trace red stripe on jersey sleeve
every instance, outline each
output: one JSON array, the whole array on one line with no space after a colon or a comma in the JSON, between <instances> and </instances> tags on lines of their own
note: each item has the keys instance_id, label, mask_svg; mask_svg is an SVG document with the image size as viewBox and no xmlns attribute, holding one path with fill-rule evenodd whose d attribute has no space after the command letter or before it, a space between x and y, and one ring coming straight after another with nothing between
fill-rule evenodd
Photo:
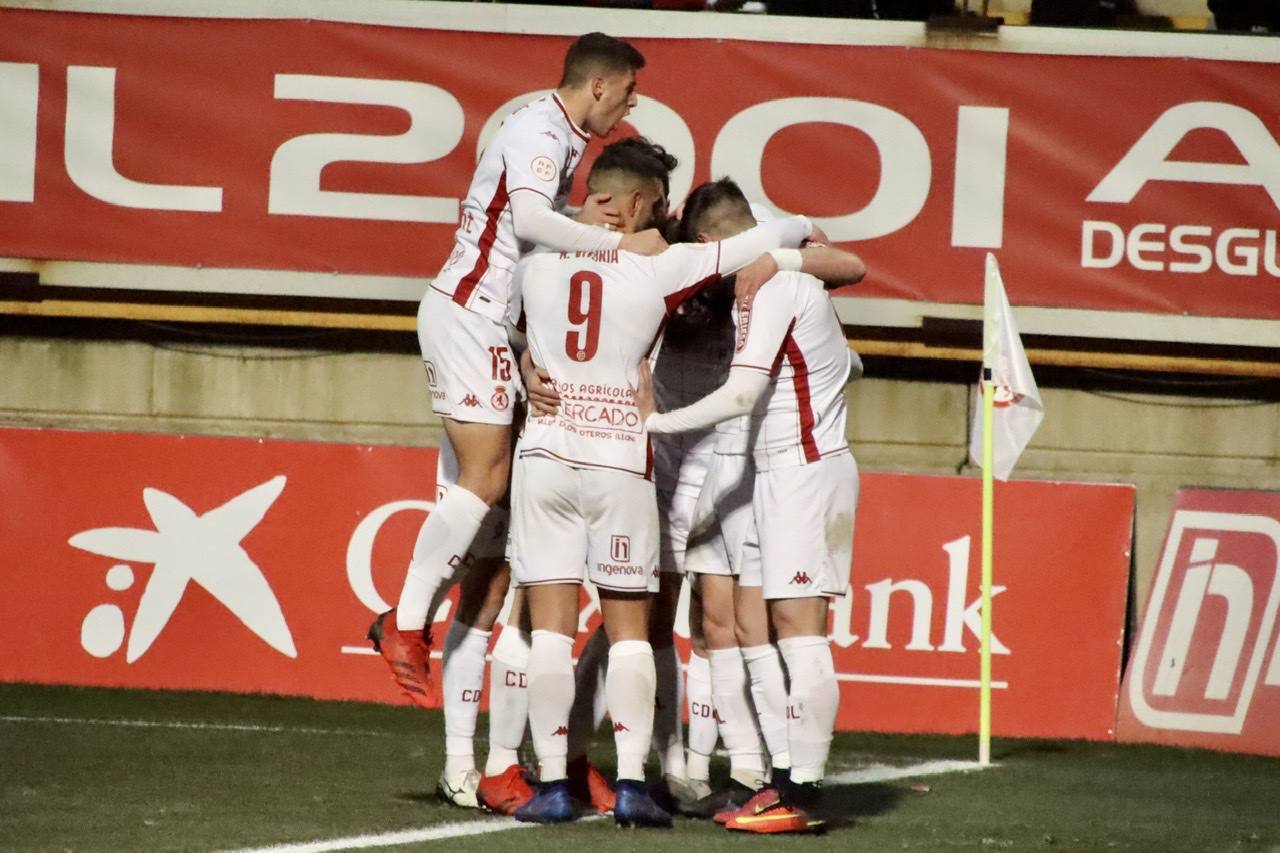
<instances>
[{"instance_id":1,"label":"red stripe on jersey sleeve","mask_svg":"<svg viewBox=\"0 0 1280 853\"><path fill-rule=\"evenodd\" d=\"M666 296L665 301L667 314L673 313L685 301L701 290L720 281L721 277L720 273L715 273L695 283L689 287Z\"/></svg>"},{"instance_id":2,"label":"red stripe on jersey sleeve","mask_svg":"<svg viewBox=\"0 0 1280 853\"><path fill-rule=\"evenodd\" d=\"M486 209L486 222L478 243L479 254L471 271L461 279L453 295L453 300L460 305L466 306L471 295L489 268L489 258L496 236L499 218L510 200L506 184L506 169L500 175L494 195Z\"/></svg>"},{"instance_id":3,"label":"red stripe on jersey sleeve","mask_svg":"<svg viewBox=\"0 0 1280 853\"><path fill-rule=\"evenodd\" d=\"M797 402L801 444L807 462L815 462L821 459L813 433L816 419L812 408L808 366L791 332L794 327L794 320L785 338L782 350L793 371L793 381Z\"/></svg>"}]
</instances>

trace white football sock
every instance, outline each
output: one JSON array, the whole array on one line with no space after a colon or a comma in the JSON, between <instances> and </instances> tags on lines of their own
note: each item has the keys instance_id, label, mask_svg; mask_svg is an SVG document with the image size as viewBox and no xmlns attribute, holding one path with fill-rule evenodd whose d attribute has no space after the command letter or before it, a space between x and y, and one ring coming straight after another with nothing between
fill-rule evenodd
<instances>
[{"instance_id":1,"label":"white football sock","mask_svg":"<svg viewBox=\"0 0 1280 853\"><path fill-rule=\"evenodd\" d=\"M769 753L771 767L778 769L788 769L791 765L786 714L787 689L778 648L771 644L741 648L750 679L750 690L761 734Z\"/></svg>"},{"instance_id":2,"label":"white football sock","mask_svg":"<svg viewBox=\"0 0 1280 853\"><path fill-rule=\"evenodd\" d=\"M527 672L529 707L529 720L534 748L539 760L541 781L546 782L566 778L569 712L574 700L573 638L552 631L534 630L532 634L530 659Z\"/></svg>"},{"instance_id":3,"label":"white football sock","mask_svg":"<svg viewBox=\"0 0 1280 853\"><path fill-rule=\"evenodd\" d=\"M396 623L399 630L423 630L449 589L450 583L490 508L484 501L460 486L453 485L432 511L420 529L396 610Z\"/></svg>"},{"instance_id":4,"label":"white football sock","mask_svg":"<svg viewBox=\"0 0 1280 853\"><path fill-rule=\"evenodd\" d=\"M604 717L606 707L605 698L605 681L609 651L609 642L603 627L599 627L584 646L577 663L575 673L576 696L570 716L569 755L570 761L586 755L588 748Z\"/></svg>"},{"instance_id":5,"label":"white football sock","mask_svg":"<svg viewBox=\"0 0 1280 853\"><path fill-rule=\"evenodd\" d=\"M627 640L614 643L609 649L609 662L606 678L606 692L609 715L613 722L615 746L617 753L617 778L644 781L644 764L651 747L654 721L654 705L656 686L656 675L653 651L648 641Z\"/></svg>"},{"instance_id":6,"label":"white football sock","mask_svg":"<svg viewBox=\"0 0 1280 853\"><path fill-rule=\"evenodd\" d=\"M687 773L690 780L708 781L710 757L714 750L718 737L708 659L691 652L687 670L686 694L689 711Z\"/></svg>"},{"instance_id":7,"label":"white football sock","mask_svg":"<svg viewBox=\"0 0 1280 853\"><path fill-rule=\"evenodd\" d=\"M474 740L484 678L485 659L491 632L468 626L455 620L451 625L445 639L443 651L443 696L446 742L446 774L453 775L474 769Z\"/></svg>"},{"instance_id":8,"label":"white football sock","mask_svg":"<svg viewBox=\"0 0 1280 853\"><path fill-rule=\"evenodd\" d=\"M748 675L740 648L735 647L727 649L714 649L709 651L709 665L714 707L719 721L719 730L730 757L731 777L749 787L758 788L764 779L764 747L749 694Z\"/></svg>"},{"instance_id":9,"label":"white football sock","mask_svg":"<svg viewBox=\"0 0 1280 853\"><path fill-rule=\"evenodd\" d=\"M824 636L803 636L780 640L778 644L786 663L791 685L788 700L788 728L791 763L791 781L799 783L822 781L831 744L839 701L839 688L835 678L833 660L828 639Z\"/></svg>"},{"instance_id":10,"label":"white football sock","mask_svg":"<svg viewBox=\"0 0 1280 853\"><path fill-rule=\"evenodd\" d=\"M671 775L681 779L686 778L686 762L684 752L684 735L681 718L683 707L683 680L678 652L672 645L662 648L653 649L656 679L656 693L653 742L664 775Z\"/></svg>"},{"instance_id":11,"label":"white football sock","mask_svg":"<svg viewBox=\"0 0 1280 853\"><path fill-rule=\"evenodd\" d=\"M527 668L529 660L531 637L514 625L504 626L493 649L489 685L489 751L486 761L485 776L497 776L519 761L518 751L524 737L528 712Z\"/></svg>"}]
</instances>

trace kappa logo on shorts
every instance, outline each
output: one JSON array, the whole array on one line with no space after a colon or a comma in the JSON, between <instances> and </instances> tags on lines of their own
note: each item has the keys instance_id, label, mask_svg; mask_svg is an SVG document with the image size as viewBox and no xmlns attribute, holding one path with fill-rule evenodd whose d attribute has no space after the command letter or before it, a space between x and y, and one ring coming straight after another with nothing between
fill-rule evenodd
<instances>
[{"instance_id":1,"label":"kappa logo on shorts","mask_svg":"<svg viewBox=\"0 0 1280 853\"><path fill-rule=\"evenodd\" d=\"M567 736L569 732L567 726L561 725L552 732L552 736Z\"/></svg>"},{"instance_id":2,"label":"kappa logo on shorts","mask_svg":"<svg viewBox=\"0 0 1280 853\"><path fill-rule=\"evenodd\" d=\"M497 386L490 400L491 406L498 411L505 411L510 404L509 396L504 386Z\"/></svg>"},{"instance_id":3,"label":"kappa logo on shorts","mask_svg":"<svg viewBox=\"0 0 1280 853\"><path fill-rule=\"evenodd\" d=\"M620 722L615 722L613 726L613 731L616 733L630 731L629 727L624 724Z\"/></svg>"},{"instance_id":4,"label":"kappa logo on shorts","mask_svg":"<svg viewBox=\"0 0 1280 853\"><path fill-rule=\"evenodd\" d=\"M551 158L544 155L540 155L532 160L530 167L534 175L540 180L549 182L555 179L558 173L558 169L555 163Z\"/></svg>"},{"instance_id":5,"label":"kappa logo on shorts","mask_svg":"<svg viewBox=\"0 0 1280 853\"><path fill-rule=\"evenodd\" d=\"M467 393L459 403L460 405L472 408L480 406L480 402L474 393Z\"/></svg>"},{"instance_id":6,"label":"kappa logo on shorts","mask_svg":"<svg viewBox=\"0 0 1280 853\"><path fill-rule=\"evenodd\" d=\"M800 571L796 573L790 582L791 584L808 585L812 583L811 577L805 572Z\"/></svg>"},{"instance_id":7,"label":"kappa logo on shorts","mask_svg":"<svg viewBox=\"0 0 1280 853\"><path fill-rule=\"evenodd\" d=\"M611 558L618 563L625 563L630 561L630 543L629 536L621 535L611 535Z\"/></svg>"}]
</instances>

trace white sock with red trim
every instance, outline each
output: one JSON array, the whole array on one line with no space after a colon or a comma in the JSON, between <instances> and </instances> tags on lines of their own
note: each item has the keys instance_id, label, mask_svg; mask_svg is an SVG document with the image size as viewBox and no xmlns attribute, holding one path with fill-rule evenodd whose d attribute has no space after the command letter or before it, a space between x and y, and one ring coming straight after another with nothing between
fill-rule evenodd
<instances>
[{"instance_id":1,"label":"white sock with red trim","mask_svg":"<svg viewBox=\"0 0 1280 853\"><path fill-rule=\"evenodd\" d=\"M489 686L489 751L486 761L485 776L497 776L519 761L518 751L524 737L529 706L527 683L527 670L530 653L530 635L512 624L503 627L492 653Z\"/></svg>"},{"instance_id":2,"label":"white sock with red trim","mask_svg":"<svg viewBox=\"0 0 1280 853\"><path fill-rule=\"evenodd\" d=\"M653 736L653 743L660 762L662 773L682 779L686 778L686 761L684 751L684 733L681 718L683 707L683 680L678 652L673 645L654 649L656 680L656 697Z\"/></svg>"},{"instance_id":3,"label":"white sock with red trim","mask_svg":"<svg viewBox=\"0 0 1280 853\"><path fill-rule=\"evenodd\" d=\"M710 769L710 758L715 748L718 737L717 723L715 717L709 662L707 658L691 653L687 669L686 694L689 712L687 775L690 780L709 781Z\"/></svg>"},{"instance_id":4,"label":"white sock with red trim","mask_svg":"<svg viewBox=\"0 0 1280 853\"><path fill-rule=\"evenodd\" d=\"M540 764L540 779L544 782L566 778L568 743L569 715L575 692L572 655L574 638L551 631L533 630L530 657L527 674L529 705L529 720L534 747Z\"/></svg>"},{"instance_id":5,"label":"white sock with red trim","mask_svg":"<svg viewBox=\"0 0 1280 853\"><path fill-rule=\"evenodd\" d=\"M454 485L447 492L420 528L396 610L396 625L399 630L423 630L439 605L489 510L488 505L478 497L460 486Z\"/></svg>"},{"instance_id":6,"label":"white sock with red trim","mask_svg":"<svg viewBox=\"0 0 1280 853\"><path fill-rule=\"evenodd\" d=\"M730 776L748 787L759 788L764 779L764 747L749 694L748 675L740 648L709 650L709 663L712 692L720 733L730 757Z\"/></svg>"},{"instance_id":7,"label":"white sock with red trim","mask_svg":"<svg viewBox=\"0 0 1280 853\"><path fill-rule=\"evenodd\" d=\"M750 691L761 734L769 753L771 767L778 769L788 769L791 765L786 714L787 688L780 655L777 647L771 644L741 648L750 679Z\"/></svg>"},{"instance_id":8,"label":"white sock with red trim","mask_svg":"<svg viewBox=\"0 0 1280 853\"><path fill-rule=\"evenodd\" d=\"M445 639L443 651L443 696L446 742L445 773L450 776L474 769L474 740L484 679L485 659L491 632L472 627L455 620L451 625Z\"/></svg>"},{"instance_id":9,"label":"white sock with red trim","mask_svg":"<svg viewBox=\"0 0 1280 853\"><path fill-rule=\"evenodd\" d=\"M616 641L610 648L608 670L606 676L606 693L609 715L613 723L615 747L617 752L617 778L644 781L644 764L650 750L652 740L656 678L653 650L647 641L637 640Z\"/></svg>"},{"instance_id":10,"label":"white sock with red trim","mask_svg":"<svg viewBox=\"0 0 1280 853\"><path fill-rule=\"evenodd\" d=\"M778 644L786 663L790 682L788 701L788 728L791 763L791 780L796 783L819 782L823 780L839 702L839 688L835 679L834 666L828 638L824 636L802 636L780 640Z\"/></svg>"}]
</instances>

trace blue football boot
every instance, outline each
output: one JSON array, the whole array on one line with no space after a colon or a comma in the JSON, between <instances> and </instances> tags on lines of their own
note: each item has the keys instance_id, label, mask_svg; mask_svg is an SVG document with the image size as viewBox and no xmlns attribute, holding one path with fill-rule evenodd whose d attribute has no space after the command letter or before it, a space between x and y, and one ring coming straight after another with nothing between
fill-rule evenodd
<instances>
[{"instance_id":1,"label":"blue football boot","mask_svg":"<svg viewBox=\"0 0 1280 853\"><path fill-rule=\"evenodd\" d=\"M557 823L573 821L576 816L567 780L561 780L539 784L533 798L524 805L514 811L514 816L518 821L537 823Z\"/></svg>"},{"instance_id":2,"label":"blue football boot","mask_svg":"<svg viewBox=\"0 0 1280 853\"><path fill-rule=\"evenodd\" d=\"M639 826L644 827L671 828L672 819L670 814L657 805L644 786L643 782L625 779L619 779L616 786L616 802L614 808L615 823L621 827Z\"/></svg>"}]
</instances>

